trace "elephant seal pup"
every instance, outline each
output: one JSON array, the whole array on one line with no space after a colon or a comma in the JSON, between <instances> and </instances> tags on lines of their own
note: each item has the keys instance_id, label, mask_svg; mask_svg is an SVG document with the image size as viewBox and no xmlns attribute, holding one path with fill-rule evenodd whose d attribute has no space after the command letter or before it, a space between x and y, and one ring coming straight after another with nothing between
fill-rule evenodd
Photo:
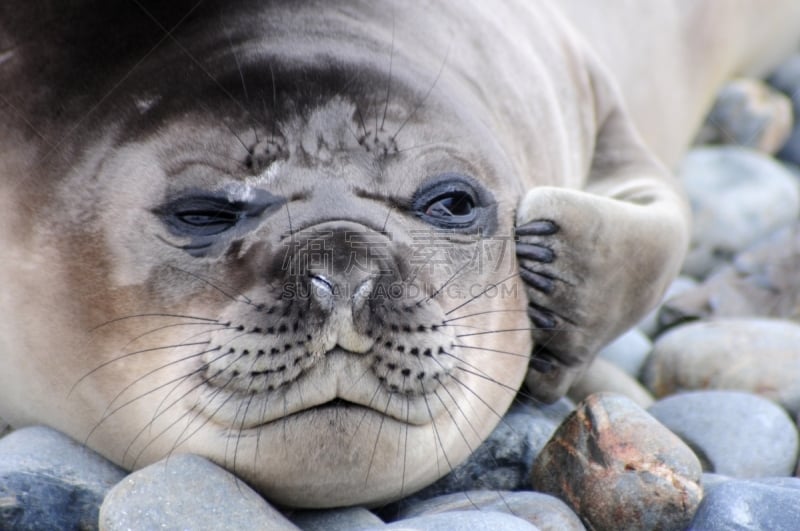
<instances>
[{"instance_id":1,"label":"elephant seal pup","mask_svg":"<svg viewBox=\"0 0 800 531\"><path fill-rule=\"evenodd\" d=\"M669 157L689 138L692 124L670 122L676 108L701 109L717 82L740 65L724 45L689 58L685 32L717 15L693 7L690 20L652 10L637 25L661 23L638 47L612 37L633 31L617 13L585 18L603 28L596 40L580 9L531 2L409 4L388 2L134 2L85 0L73 2L5 2L0 9L0 243L0 311L0 415L17 426L42 422L68 433L123 466L137 468L176 452L197 452L227 467L277 503L307 507L376 504L401 497L437 479L465 458L494 427L526 377L530 393L546 401L559 397L596 350L653 305L681 263L689 219L674 182L636 132L640 128L656 153ZM676 56L654 73L672 86L691 86L686 101L641 105L625 72L647 50L647 39ZM722 43L739 26L707 27ZM781 21L790 3L776 2L772 16ZM639 86L651 88L650 72L637 72ZM625 98L638 113L629 118Z\"/></svg>"}]
</instances>

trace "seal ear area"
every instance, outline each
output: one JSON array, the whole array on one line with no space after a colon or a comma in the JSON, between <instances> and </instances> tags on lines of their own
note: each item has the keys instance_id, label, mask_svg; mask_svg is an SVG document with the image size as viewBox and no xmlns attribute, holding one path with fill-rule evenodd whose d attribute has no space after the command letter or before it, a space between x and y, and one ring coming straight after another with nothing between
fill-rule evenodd
<instances>
[{"instance_id":1,"label":"seal ear area","mask_svg":"<svg viewBox=\"0 0 800 531\"><path fill-rule=\"evenodd\" d=\"M158 237L171 246L185 251L193 257L205 256L213 252L223 250L234 238L240 238L249 232L256 229L265 215L274 211L284 204L285 199L261 189L252 189L240 199L231 194L198 190L187 191L151 211L162 221L167 231L167 237Z\"/></svg>"}]
</instances>

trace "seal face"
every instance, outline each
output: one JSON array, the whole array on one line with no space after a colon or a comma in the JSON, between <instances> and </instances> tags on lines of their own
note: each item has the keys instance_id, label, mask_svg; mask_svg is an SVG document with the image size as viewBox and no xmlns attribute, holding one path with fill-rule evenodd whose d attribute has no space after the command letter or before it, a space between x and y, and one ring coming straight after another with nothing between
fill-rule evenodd
<instances>
[{"instance_id":1,"label":"seal face","mask_svg":"<svg viewBox=\"0 0 800 531\"><path fill-rule=\"evenodd\" d=\"M178 46L149 55L89 116L87 128L69 135L68 119L49 118L48 139L64 134L64 144L55 148L46 141L26 168L27 184L6 181L8 192L38 209L35 219L9 218L12 226L24 226L26 236L3 234L15 257L2 266L4 281L17 286L7 298L29 304L14 324L4 326L4 365L15 364L21 372L3 377L3 415L17 424L45 422L71 434L125 467L140 467L180 451L205 455L233 471L277 503L315 507L382 502L408 494L446 473L480 444L513 399L525 375L531 343L525 293L516 271L513 229L519 187L503 186L509 165L484 124L459 108L435 69L419 71L397 42L375 41L376 51L356 51L335 39L289 54L280 38L235 25L242 32L222 54L195 68ZM201 18L183 34L198 35L192 58L208 43L207 27L219 32L218 21ZM67 113L91 108L67 92ZM315 54L324 44L346 48L340 56ZM50 308L48 333L39 335L45 306ZM92 84L107 86L103 73L91 72ZM40 184L50 190L34 202Z\"/></svg>"}]
</instances>

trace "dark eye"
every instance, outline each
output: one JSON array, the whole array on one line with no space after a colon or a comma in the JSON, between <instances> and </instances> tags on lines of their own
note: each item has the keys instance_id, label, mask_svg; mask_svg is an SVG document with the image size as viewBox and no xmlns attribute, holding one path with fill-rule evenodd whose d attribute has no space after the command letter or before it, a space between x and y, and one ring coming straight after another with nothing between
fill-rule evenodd
<instances>
[{"instance_id":1,"label":"dark eye","mask_svg":"<svg viewBox=\"0 0 800 531\"><path fill-rule=\"evenodd\" d=\"M421 219L434 226L446 229L455 229L466 230L475 229L479 222L485 217L488 192L484 192L478 183L468 177L456 174L445 174L425 183L417 192L413 201L413 207L416 213Z\"/></svg>"},{"instance_id":2,"label":"dark eye","mask_svg":"<svg viewBox=\"0 0 800 531\"><path fill-rule=\"evenodd\" d=\"M428 216L455 220L458 218L463 221L466 217L474 216L474 209L475 205L473 199L469 194L464 192L455 191L436 197L427 207L425 213Z\"/></svg>"},{"instance_id":3,"label":"dark eye","mask_svg":"<svg viewBox=\"0 0 800 531\"><path fill-rule=\"evenodd\" d=\"M219 234L234 227L240 221L247 216L246 206L240 203L232 202L217 198L188 198L175 201L166 207L163 213L168 223L175 229L184 234L194 236L211 236Z\"/></svg>"}]
</instances>

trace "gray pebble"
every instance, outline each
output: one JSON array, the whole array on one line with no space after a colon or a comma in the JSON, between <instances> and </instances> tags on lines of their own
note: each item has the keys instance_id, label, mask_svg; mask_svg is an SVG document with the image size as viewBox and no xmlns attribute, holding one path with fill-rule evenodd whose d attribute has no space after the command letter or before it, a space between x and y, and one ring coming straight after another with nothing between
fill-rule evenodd
<instances>
[{"instance_id":1,"label":"gray pebble","mask_svg":"<svg viewBox=\"0 0 800 531\"><path fill-rule=\"evenodd\" d=\"M792 174L769 157L746 149L730 147L697 148L689 152L682 162L680 174L692 207L693 221L691 248L683 269L684 273L697 278L702 278L756 241L794 220L800 210L800 197L796 180Z\"/></svg>"},{"instance_id":2,"label":"gray pebble","mask_svg":"<svg viewBox=\"0 0 800 531\"><path fill-rule=\"evenodd\" d=\"M798 434L794 423L782 408L768 400L753 394L733 391L698 391L674 395L661 400L650 407L649 413L683 439L710 467L709 471L738 478L790 475L794 472L798 450Z\"/></svg>"},{"instance_id":3,"label":"gray pebble","mask_svg":"<svg viewBox=\"0 0 800 531\"><path fill-rule=\"evenodd\" d=\"M800 321L800 270L797 266L797 257L800 253L800 222L795 222L768 236L735 257L731 264L723 267L697 287L673 297L664 304L660 316L660 323L667 326L693 319L716 319L724 317L775 317Z\"/></svg>"},{"instance_id":4,"label":"gray pebble","mask_svg":"<svg viewBox=\"0 0 800 531\"><path fill-rule=\"evenodd\" d=\"M639 328L632 328L602 349L597 356L613 363L632 377L638 378L639 374L644 363L652 348L652 342Z\"/></svg>"},{"instance_id":5,"label":"gray pebble","mask_svg":"<svg viewBox=\"0 0 800 531\"><path fill-rule=\"evenodd\" d=\"M596 358L572 386L568 393L569 398L578 403L594 393L605 392L611 392L625 396L641 407L647 409L653 402L653 396L638 381L614 364L602 358Z\"/></svg>"},{"instance_id":6,"label":"gray pebble","mask_svg":"<svg viewBox=\"0 0 800 531\"><path fill-rule=\"evenodd\" d=\"M350 507L346 508L325 510L299 510L286 515L294 524L304 531L358 531L379 528L385 525L377 515L362 507Z\"/></svg>"},{"instance_id":7,"label":"gray pebble","mask_svg":"<svg viewBox=\"0 0 800 531\"><path fill-rule=\"evenodd\" d=\"M796 531L800 520L800 490L767 485L751 481L734 480L721 483L706 494L696 513L689 529L699 531L726 531L730 530L745 531Z\"/></svg>"},{"instance_id":8,"label":"gray pebble","mask_svg":"<svg viewBox=\"0 0 800 531\"><path fill-rule=\"evenodd\" d=\"M650 338L656 337L664 327L660 322L660 312L663 304L678 295L693 289L698 285L698 282L692 278L687 276L679 276L671 283L663 297L660 305L655 308L642 319L636 327Z\"/></svg>"},{"instance_id":9,"label":"gray pebble","mask_svg":"<svg viewBox=\"0 0 800 531\"><path fill-rule=\"evenodd\" d=\"M721 88L717 95L716 100L697 138L695 143L732 144L752 148L769 154L774 153L784 144L792 128L792 103L790 99L759 79L743 78L731 81Z\"/></svg>"},{"instance_id":10,"label":"gray pebble","mask_svg":"<svg viewBox=\"0 0 800 531\"><path fill-rule=\"evenodd\" d=\"M408 518L454 511L475 510L503 512L519 517L536 526L543 531L583 531L585 528L576 514L563 502L556 497L541 493L529 491L469 491L469 492L449 494L416 503L407 507L400 513L399 518Z\"/></svg>"},{"instance_id":11,"label":"gray pebble","mask_svg":"<svg viewBox=\"0 0 800 531\"><path fill-rule=\"evenodd\" d=\"M417 531L451 531L455 530L474 531L538 531L537 527L520 518L505 513L471 510L473 511L458 511L421 516L395 522L381 529Z\"/></svg>"},{"instance_id":12,"label":"gray pebble","mask_svg":"<svg viewBox=\"0 0 800 531\"><path fill-rule=\"evenodd\" d=\"M111 490L100 509L100 528L109 531L136 529L203 529L208 530L247 529L294 530L299 529L249 487L225 470L204 458L189 453L170 457L132 473Z\"/></svg>"},{"instance_id":13,"label":"gray pebble","mask_svg":"<svg viewBox=\"0 0 800 531\"><path fill-rule=\"evenodd\" d=\"M517 490L528 488L529 483L528 474L534 460L541 449L548 441L558 426L574 408L574 404L566 399L561 399L553 404L536 406L519 402L513 406L490 435L465 462L458 466L449 474L407 499L409 501L421 500L449 493L473 490Z\"/></svg>"},{"instance_id":14,"label":"gray pebble","mask_svg":"<svg viewBox=\"0 0 800 531\"><path fill-rule=\"evenodd\" d=\"M44 427L27 427L15 431L0 440L0 529L97 529L98 512L103 499L110 488L125 476L125 471L78 443L57 431Z\"/></svg>"},{"instance_id":15,"label":"gray pebble","mask_svg":"<svg viewBox=\"0 0 800 531\"><path fill-rule=\"evenodd\" d=\"M643 371L642 381L657 398L685 390L726 389L756 393L780 404L795 416L800 412L800 352L800 325L789 321L773 319L722 319L709 322L696 322L677 327L659 337Z\"/></svg>"}]
</instances>

